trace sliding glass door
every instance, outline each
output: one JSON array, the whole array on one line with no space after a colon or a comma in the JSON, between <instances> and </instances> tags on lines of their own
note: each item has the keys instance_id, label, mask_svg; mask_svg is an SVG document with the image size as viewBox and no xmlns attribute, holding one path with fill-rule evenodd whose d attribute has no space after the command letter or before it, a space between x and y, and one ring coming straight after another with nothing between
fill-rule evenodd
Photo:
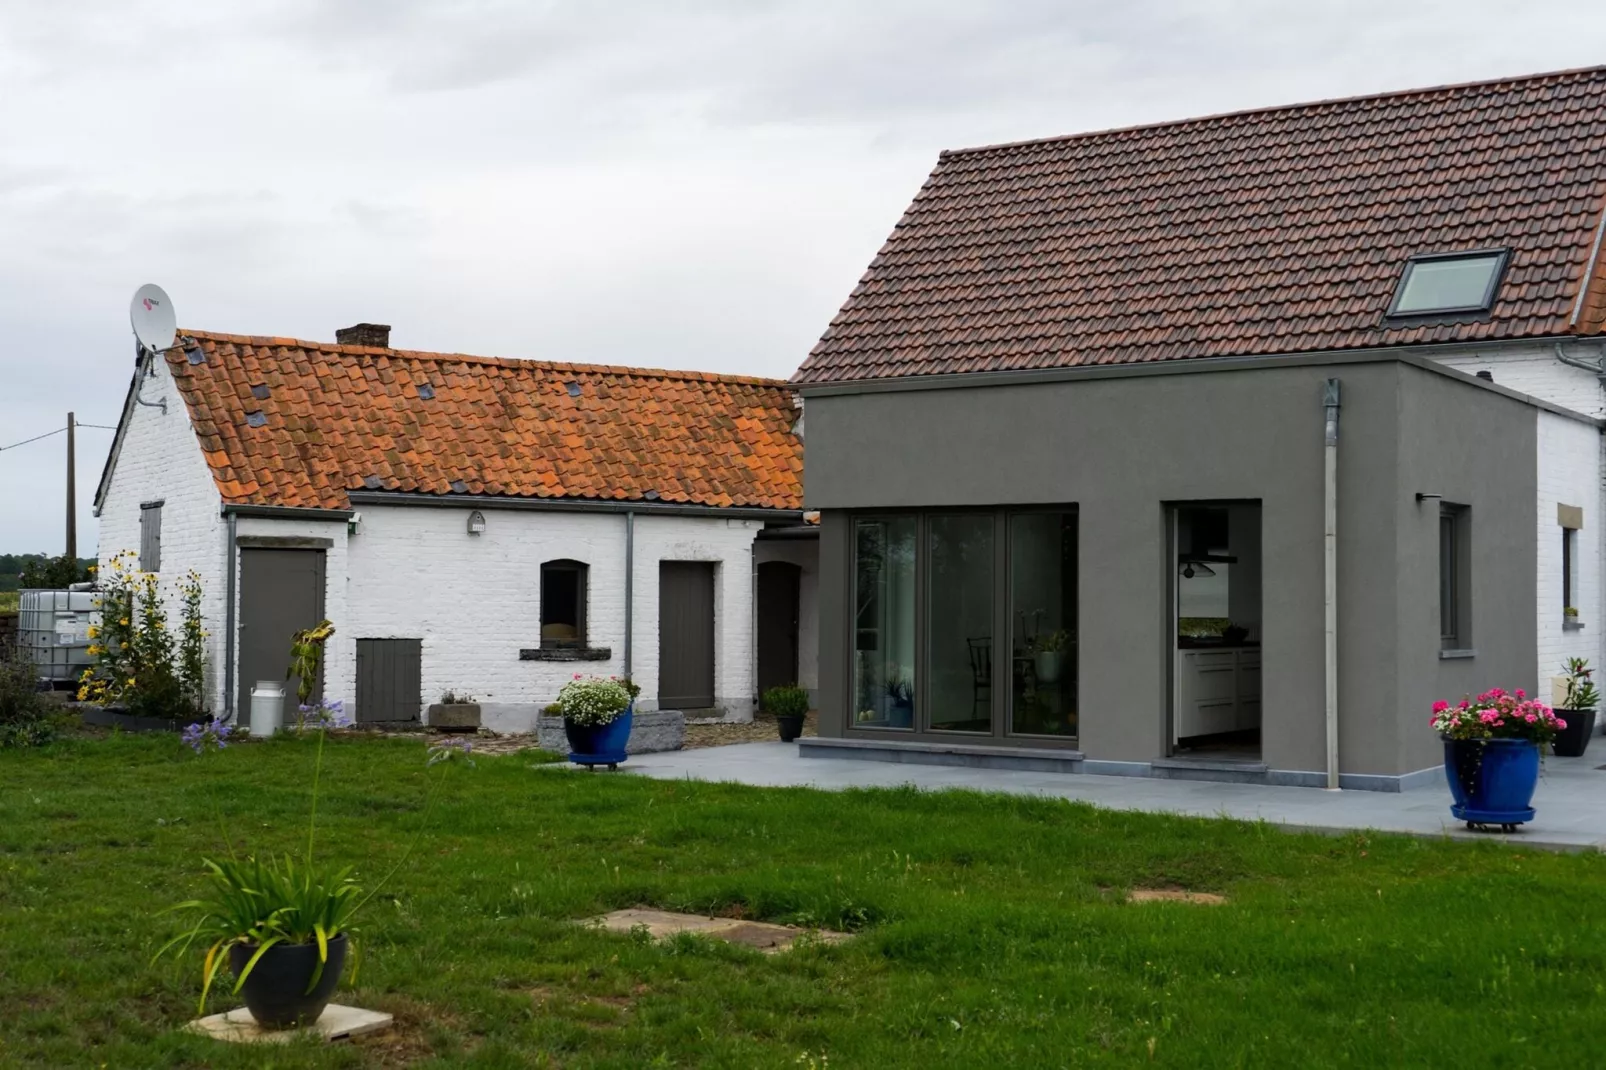
<instances>
[{"instance_id":1,"label":"sliding glass door","mask_svg":"<svg viewBox=\"0 0 1606 1070\"><path fill-rule=\"evenodd\" d=\"M929 701L930 730L993 733L994 517L990 512L931 516L927 522L928 612L926 669Z\"/></svg>"},{"instance_id":2,"label":"sliding glass door","mask_svg":"<svg viewBox=\"0 0 1606 1070\"><path fill-rule=\"evenodd\" d=\"M1074 506L1056 509L917 512L854 519L853 578L854 633L851 666L852 727L952 734L1042 737L1060 742L1074 741L1078 730L1078 525Z\"/></svg>"}]
</instances>

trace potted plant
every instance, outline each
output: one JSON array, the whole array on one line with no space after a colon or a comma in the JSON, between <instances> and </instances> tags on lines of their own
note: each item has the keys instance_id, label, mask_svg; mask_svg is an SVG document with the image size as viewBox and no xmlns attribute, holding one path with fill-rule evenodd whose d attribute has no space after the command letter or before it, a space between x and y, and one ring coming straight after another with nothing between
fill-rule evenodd
<instances>
[{"instance_id":1,"label":"potted plant","mask_svg":"<svg viewBox=\"0 0 1606 1070\"><path fill-rule=\"evenodd\" d=\"M160 949L157 958L171 951L181 954L198 939L207 943L199 1011L204 1014L208 995L226 964L236 977L231 992L242 996L252 1017L265 1029L282 1029L311 1025L323 1013L354 950L354 920L362 909L408 861L426 826L441 775L430 777L424 819L394 867L365 895L349 867L322 866L314 856L317 803L324 744L328 731L350 725L336 704L304 703L301 725L318 733L306 843L300 858L238 856L219 815L228 860L219 862L203 859L207 882L204 894L170 909L200 912L193 925ZM199 754L227 748L232 726L215 720L188 726L183 741ZM441 741L427 748L427 769L453 757L466 757L472 746L467 739Z\"/></svg>"},{"instance_id":2,"label":"potted plant","mask_svg":"<svg viewBox=\"0 0 1606 1070\"><path fill-rule=\"evenodd\" d=\"M1033 665L1037 681L1044 684L1057 683L1061 676L1063 655L1068 643L1068 633L1062 629L1040 633L1032 640Z\"/></svg>"},{"instance_id":3,"label":"potted plant","mask_svg":"<svg viewBox=\"0 0 1606 1070\"><path fill-rule=\"evenodd\" d=\"M481 709L475 698L468 694L459 695L448 689L441 697L438 703L429 706L427 716L429 726L440 731L455 732L474 732L481 727Z\"/></svg>"},{"instance_id":4,"label":"potted plant","mask_svg":"<svg viewBox=\"0 0 1606 1070\"><path fill-rule=\"evenodd\" d=\"M1586 751L1596 720L1599 697L1587 659L1573 657L1567 659L1564 664L1566 687L1563 704L1557 711L1564 719L1567 725L1558 732L1552 745L1554 754L1563 757L1581 757Z\"/></svg>"},{"instance_id":5,"label":"potted plant","mask_svg":"<svg viewBox=\"0 0 1606 1070\"><path fill-rule=\"evenodd\" d=\"M888 709L887 726L903 728L911 726L913 722L913 686L911 680L902 674L900 670L894 669L888 679L885 687Z\"/></svg>"},{"instance_id":6,"label":"potted plant","mask_svg":"<svg viewBox=\"0 0 1606 1070\"><path fill-rule=\"evenodd\" d=\"M801 733L805 719L811 705L807 690L795 684L789 684L771 688L762 693L761 708L776 718L781 741L788 743L795 741Z\"/></svg>"},{"instance_id":7,"label":"potted plant","mask_svg":"<svg viewBox=\"0 0 1606 1070\"><path fill-rule=\"evenodd\" d=\"M556 704L563 716L565 732L571 748L568 760L594 770L604 763L612 770L627 758L627 746L633 722L633 702L640 689L627 679L592 677L577 674L560 690Z\"/></svg>"},{"instance_id":8,"label":"potted plant","mask_svg":"<svg viewBox=\"0 0 1606 1070\"><path fill-rule=\"evenodd\" d=\"M1453 706L1442 700L1434 703L1431 724L1444 742L1444 767L1453 798L1452 814L1472 828L1498 823L1507 832L1536 816L1530 805L1539 772L1541 746L1551 741L1568 723L1546 706L1528 698L1520 688L1512 695L1497 687Z\"/></svg>"}]
</instances>

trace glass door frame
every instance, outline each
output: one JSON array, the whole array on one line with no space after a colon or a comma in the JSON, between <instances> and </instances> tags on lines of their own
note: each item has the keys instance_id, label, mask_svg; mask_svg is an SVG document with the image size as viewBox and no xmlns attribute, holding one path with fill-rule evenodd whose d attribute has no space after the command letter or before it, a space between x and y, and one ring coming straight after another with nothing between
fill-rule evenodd
<instances>
[{"instance_id":1,"label":"glass door frame","mask_svg":"<svg viewBox=\"0 0 1606 1070\"><path fill-rule=\"evenodd\" d=\"M1079 744L1082 682L1080 641L1082 573L1080 511L1076 502L1008 506L964 506L852 511L849 516L845 603L851 615L845 628L844 735L891 740L956 743L1015 740L1043 748L1076 749ZM1000 683L997 656L999 640L1012 644L1010 592L1010 519L1019 514L1069 514L1077 518L1077 603L1078 640L1075 661L1076 683L1072 699L1078 713L1077 735L1051 735L1010 731L1013 662L1005 660L1006 675ZM983 514L993 518L993 664L989 703L991 729L986 732L933 728L930 721L929 590L931 557L929 549L930 521L932 517ZM912 518L915 522L914 645L915 649L913 727L858 726L855 695L857 622L853 607L857 607L858 523Z\"/></svg>"}]
</instances>

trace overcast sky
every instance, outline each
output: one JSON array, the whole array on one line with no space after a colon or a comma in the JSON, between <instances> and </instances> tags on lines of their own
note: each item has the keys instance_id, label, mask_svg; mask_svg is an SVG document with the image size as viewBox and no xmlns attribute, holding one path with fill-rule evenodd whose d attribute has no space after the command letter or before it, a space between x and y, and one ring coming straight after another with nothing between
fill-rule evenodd
<instances>
[{"instance_id":1,"label":"overcast sky","mask_svg":"<svg viewBox=\"0 0 1606 1070\"><path fill-rule=\"evenodd\" d=\"M393 323L393 344L410 348L788 376L802 360L944 148L1021 139L1258 106L1606 63L1606 3L1535 0L992 0L597 0L568 3L531 0L239 0L191 2L0 0L0 447L60 425L71 408L82 422L115 423L133 364L126 308L134 287L151 280L168 288L183 327L332 340L336 327L363 320ZM0 452L0 552L62 550L63 438ZM80 550L97 545L90 503L111 433L86 429L79 434Z\"/></svg>"}]
</instances>

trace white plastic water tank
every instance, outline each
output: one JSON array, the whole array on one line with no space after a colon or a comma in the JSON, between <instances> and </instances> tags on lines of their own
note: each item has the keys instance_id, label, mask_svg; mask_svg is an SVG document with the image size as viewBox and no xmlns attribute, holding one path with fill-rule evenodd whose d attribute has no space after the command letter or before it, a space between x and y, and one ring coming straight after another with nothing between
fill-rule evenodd
<instances>
[{"instance_id":1,"label":"white plastic water tank","mask_svg":"<svg viewBox=\"0 0 1606 1070\"><path fill-rule=\"evenodd\" d=\"M285 692L283 682L268 680L257 682L251 692L249 733L254 736L271 736L282 727Z\"/></svg>"},{"instance_id":2,"label":"white plastic water tank","mask_svg":"<svg viewBox=\"0 0 1606 1070\"><path fill-rule=\"evenodd\" d=\"M97 595L89 590L61 590L27 589L20 593L18 643L27 658L35 664L40 679L58 686L75 682L84 669L96 661L88 654L90 626L98 621Z\"/></svg>"}]
</instances>

